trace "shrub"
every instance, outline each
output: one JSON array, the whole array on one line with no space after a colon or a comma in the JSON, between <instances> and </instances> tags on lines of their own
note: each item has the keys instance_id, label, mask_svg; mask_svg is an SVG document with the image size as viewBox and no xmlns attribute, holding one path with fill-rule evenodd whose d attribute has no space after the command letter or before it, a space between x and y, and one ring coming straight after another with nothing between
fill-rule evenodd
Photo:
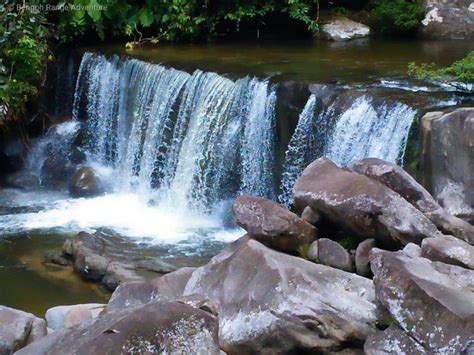
<instances>
[{"instance_id":1,"label":"shrub","mask_svg":"<svg viewBox=\"0 0 474 355\"><path fill-rule=\"evenodd\" d=\"M371 9L372 25L383 34L389 34L406 35L412 33L418 29L425 14L424 5L424 0L373 0L371 3Z\"/></svg>"}]
</instances>

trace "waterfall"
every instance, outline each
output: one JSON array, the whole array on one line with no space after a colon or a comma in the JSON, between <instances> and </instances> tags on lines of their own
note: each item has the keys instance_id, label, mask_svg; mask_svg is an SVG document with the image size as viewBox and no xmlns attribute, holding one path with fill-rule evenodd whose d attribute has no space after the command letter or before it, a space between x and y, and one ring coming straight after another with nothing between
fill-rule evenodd
<instances>
[{"instance_id":1,"label":"waterfall","mask_svg":"<svg viewBox=\"0 0 474 355\"><path fill-rule=\"evenodd\" d=\"M234 81L214 73L208 73L197 70L193 74L160 65L155 65L132 59L124 59L86 53L80 66L73 110L73 117L86 122L87 152L92 160L116 168L114 188L119 191L133 191L151 195L159 202L179 208L184 206L197 210L208 211L216 201L233 197L238 193L250 193L274 198L273 160L274 152L274 109L276 97L275 88L267 81L248 77Z\"/></svg>"},{"instance_id":2,"label":"waterfall","mask_svg":"<svg viewBox=\"0 0 474 355\"><path fill-rule=\"evenodd\" d=\"M337 99L325 109L316 110L317 102L316 94L312 94L309 98L299 117L297 126L290 140L285 156L281 184L281 193L278 198L281 203L287 206L292 204L292 188L297 178L308 164L315 159L324 155L328 157L340 166L346 166L358 160L369 157L374 157L401 164L405 150L410 129L416 113L414 109L400 102L385 101L377 106L372 98L366 95L355 98L352 104L348 107Z\"/></svg>"}]
</instances>

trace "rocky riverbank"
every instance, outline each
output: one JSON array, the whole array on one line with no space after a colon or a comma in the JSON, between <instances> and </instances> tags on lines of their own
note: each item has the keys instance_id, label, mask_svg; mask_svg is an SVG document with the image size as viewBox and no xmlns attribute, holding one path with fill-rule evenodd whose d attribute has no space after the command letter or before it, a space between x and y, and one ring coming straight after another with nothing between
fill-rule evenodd
<instances>
[{"instance_id":1,"label":"rocky riverbank","mask_svg":"<svg viewBox=\"0 0 474 355\"><path fill-rule=\"evenodd\" d=\"M365 159L342 169L327 158L320 158L308 166L297 180L293 190L294 210L290 211L277 203L260 197L241 195L233 204L234 220L248 232L201 267L173 269L160 264L156 271L163 275L153 278L130 275L141 267L128 261L129 269L110 288L117 287L107 305L82 305L53 308L46 313L46 322L30 314L4 307L0 308L0 352L5 355L18 350L18 354L44 354L121 352L199 354L284 353L449 354L470 353L474 346L474 226L450 213L445 200L436 201L429 192L399 166L377 159ZM128 262L96 237L82 233L64 244L63 255L49 255L54 262L71 263L83 277L107 284L120 269L110 265ZM474 117L471 110L458 110L445 120L455 122L462 117L467 128ZM472 153L472 146L467 143L465 149Z\"/></svg>"}]
</instances>

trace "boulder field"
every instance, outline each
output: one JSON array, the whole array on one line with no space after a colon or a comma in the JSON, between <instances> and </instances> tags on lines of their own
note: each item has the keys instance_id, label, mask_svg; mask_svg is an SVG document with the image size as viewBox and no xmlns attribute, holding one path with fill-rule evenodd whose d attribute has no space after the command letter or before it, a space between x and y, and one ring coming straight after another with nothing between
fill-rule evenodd
<instances>
[{"instance_id":1,"label":"boulder field","mask_svg":"<svg viewBox=\"0 0 474 355\"><path fill-rule=\"evenodd\" d=\"M343 169L324 157L309 164L294 185L294 210L260 197L241 195L232 206L236 223L246 230L246 234L226 248L201 267L173 269L157 264L155 277L123 273L124 278L111 284L115 289L107 306L97 304L55 307L47 311L46 321L16 310L0 308L0 320L5 319L19 328L0 327L0 354L39 354L92 353L257 354L466 354L474 348L474 273L473 226L453 216L399 166L376 159L365 159ZM48 255L52 262L70 264L85 278L108 284L107 279L113 279L113 263L127 263L129 272L136 272L139 264L118 257L112 246L97 236L82 233L65 243L61 255Z\"/></svg>"}]
</instances>

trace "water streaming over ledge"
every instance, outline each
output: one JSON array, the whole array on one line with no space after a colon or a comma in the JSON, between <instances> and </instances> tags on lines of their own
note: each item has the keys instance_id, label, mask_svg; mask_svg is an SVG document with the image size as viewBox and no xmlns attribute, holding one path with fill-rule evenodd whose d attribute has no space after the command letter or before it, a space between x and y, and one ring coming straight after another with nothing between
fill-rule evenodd
<instances>
[{"instance_id":1,"label":"water streaming over ledge","mask_svg":"<svg viewBox=\"0 0 474 355\"><path fill-rule=\"evenodd\" d=\"M368 156L401 162L415 110L395 100L376 97L367 92L354 90L347 95L333 95L330 99L320 92L309 95L287 146L283 146L278 130L277 85L266 79L251 77L232 80L216 73L197 70L191 73L134 59L85 53L79 69L74 97L73 120L52 128L31 152L29 168L33 173L41 172L48 157L65 155L78 131L88 160L84 164L92 166L106 183L106 195L87 199L72 199L64 193L54 194L40 206L28 207L25 213L0 216L1 231L54 230L73 232L105 228L122 235L158 243L178 244L184 240L194 252L192 239L203 245L210 240L231 241L243 233L229 223L230 203L237 195L246 193L263 196L291 206L293 183L308 163L324 154L342 166ZM27 206L32 197L30 193L13 197ZM286 151L283 160L279 158L278 151Z\"/></svg>"}]
</instances>

